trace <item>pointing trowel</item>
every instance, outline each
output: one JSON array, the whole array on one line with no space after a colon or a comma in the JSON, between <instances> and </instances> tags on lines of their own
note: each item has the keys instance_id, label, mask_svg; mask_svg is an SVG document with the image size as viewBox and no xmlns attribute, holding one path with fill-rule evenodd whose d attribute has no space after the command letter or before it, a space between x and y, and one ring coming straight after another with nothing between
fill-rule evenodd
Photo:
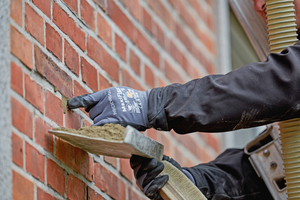
<instances>
[{"instance_id":1,"label":"pointing trowel","mask_svg":"<svg viewBox=\"0 0 300 200\"><path fill-rule=\"evenodd\" d=\"M160 175L164 175L165 174L169 175L169 180L165 186L159 191L160 194L164 200L206 200L205 196L201 193L199 189L178 169L168 162L162 161L164 146L152 139L144 135L134 128L128 125L125 130L125 138L121 141L108 140L97 138L87 137L87 136L70 133L70 132L54 130L49 130L49 132L64 140L68 142L72 145L80 148L88 152L99 155L103 155L121 158L129 158L133 155L137 155L150 158L155 158L159 161L161 161L164 163L165 167L163 171Z\"/></svg>"}]
</instances>

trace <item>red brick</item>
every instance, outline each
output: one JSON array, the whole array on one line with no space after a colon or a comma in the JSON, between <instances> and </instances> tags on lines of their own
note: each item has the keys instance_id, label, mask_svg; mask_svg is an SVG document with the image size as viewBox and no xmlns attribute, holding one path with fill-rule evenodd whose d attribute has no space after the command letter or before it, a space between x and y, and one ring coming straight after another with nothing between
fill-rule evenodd
<instances>
[{"instance_id":1,"label":"red brick","mask_svg":"<svg viewBox=\"0 0 300 200\"><path fill-rule=\"evenodd\" d=\"M117 159L113 157L105 156L104 157L104 161L110 164L114 167L117 168Z\"/></svg>"},{"instance_id":2,"label":"red brick","mask_svg":"<svg viewBox=\"0 0 300 200\"><path fill-rule=\"evenodd\" d=\"M152 139L157 141L158 140L158 136L157 138L158 134L157 131L155 129L151 128L152 129L148 129L147 132L147 136L151 138L152 138Z\"/></svg>"},{"instance_id":3,"label":"red brick","mask_svg":"<svg viewBox=\"0 0 300 200\"><path fill-rule=\"evenodd\" d=\"M13 54L21 60L25 65L31 69L33 68L32 51L32 43L27 39L18 31L12 26L10 28L10 35L11 53Z\"/></svg>"},{"instance_id":4,"label":"red brick","mask_svg":"<svg viewBox=\"0 0 300 200\"><path fill-rule=\"evenodd\" d=\"M193 46L191 50L191 52L196 59L205 67L206 67L208 62L207 60L201 51L195 46Z\"/></svg>"},{"instance_id":5,"label":"red brick","mask_svg":"<svg viewBox=\"0 0 300 200\"><path fill-rule=\"evenodd\" d=\"M197 11L199 15L203 20L204 21L206 21L207 15L206 16L207 12L203 9L206 9L202 6L199 6L197 9Z\"/></svg>"},{"instance_id":6,"label":"red brick","mask_svg":"<svg viewBox=\"0 0 300 200\"><path fill-rule=\"evenodd\" d=\"M35 140L37 144L38 144L48 151L52 153L53 153L54 143L53 139L53 135L47 132L52 128L48 125L48 124L41 119L42 118L37 117L36 119L35 117Z\"/></svg>"},{"instance_id":7,"label":"red brick","mask_svg":"<svg viewBox=\"0 0 300 200\"><path fill-rule=\"evenodd\" d=\"M90 116L89 115L88 111L87 113L84 108L79 108L86 116ZM90 126L91 126L91 125L90 124Z\"/></svg>"},{"instance_id":8,"label":"red brick","mask_svg":"<svg viewBox=\"0 0 300 200\"><path fill-rule=\"evenodd\" d=\"M107 89L106 88L112 87L112 86L108 81L108 80L104 78L100 73L99 76L99 88L98 86L99 90Z\"/></svg>"},{"instance_id":9,"label":"red brick","mask_svg":"<svg viewBox=\"0 0 300 200\"><path fill-rule=\"evenodd\" d=\"M149 1L149 5L164 22L172 31L172 21L171 19L172 17L169 12L160 1Z\"/></svg>"},{"instance_id":10,"label":"red brick","mask_svg":"<svg viewBox=\"0 0 300 200\"><path fill-rule=\"evenodd\" d=\"M211 14L206 15L208 16L206 22L206 23L210 30L214 31L215 29L214 30L215 26L214 28L214 22L213 15Z\"/></svg>"},{"instance_id":11,"label":"red brick","mask_svg":"<svg viewBox=\"0 0 300 200\"><path fill-rule=\"evenodd\" d=\"M51 18L51 0L32 0L32 1L44 14L48 16L48 18Z\"/></svg>"},{"instance_id":12,"label":"red brick","mask_svg":"<svg viewBox=\"0 0 300 200\"><path fill-rule=\"evenodd\" d=\"M61 60L62 60L62 39L58 33L47 23L46 24L46 43L47 49L51 51L55 56Z\"/></svg>"},{"instance_id":13,"label":"red brick","mask_svg":"<svg viewBox=\"0 0 300 200\"><path fill-rule=\"evenodd\" d=\"M107 1L107 12L109 16L115 23L123 32L126 35L133 41L135 41L136 34L136 30L134 26L130 20L128 18L114 2L115 1Z\"/></svg>"},{"instance_id":14,"label":"red brick","mask_svg":"<svg viewBox=\"0 0 300 200\"><path fill-rule=\"evenodd\" d=\"M202 41L209 51L213 54L215 54L215 46L214 46L215 44L212 38L210 37L206 34L205 35L205 39L203 40Z\"/></svg>"},{"instance_id":15,"label":"red brick","mask_svg":"<svg viewBox=\"0 0 300 200\"><path fill-rule=\"evenodd\" d=\"M13 132L12 133L11 139L12 143L12 160L14 163L22 168L23 166L23 142L22 138L17 135Z\"/></svg>"},{"instance_id":16,"label":"red brick","mask_svg":"<svg viewBox=\"0 0 300 200\"><path fill-rule=\"evenodd\" d=\"M68 75L67 73L63 71L44 53L42 51L39 47L35 46L35 64L38 72L44 76L48 81L58 88L59 91L63 94L68 97L72 97L72 89L73 87L72 80Z\"/></svg>"},{"instance_id":17,"label":"red brick","mask_svg":"<svg viewBox=\"0 0 300 200\"><path fill-rule=\"evenodd\" d=\"M44 113L43 102L43 90L42 86L39 85L26 74L25 75L25 99L31 104L35 107L42 113Z\"/></svg>"},{"instance_id":18,"label":"red brick","mask_svg":"<svg viewBox=\"0 0 300 200\"><path fill-rule=\"evenodd\" d=\"M93 91L97 91L98 87L97 74L97 69L95 68L90 64L83 58L81 58L81 65L82 81L86 83Z\"/></svg>"},{"instance_id":19,"label":"red brick","mask_svg":"<svg viewBox=\"0 0 300 200\"><path fill-rule=\"evenodd\" d=\"M26 170L35 177L43 182L44 182L44 156L40 153L33 147L26 142L25 148L26 158Z\"/></svg>"},{"instance_id":20,"label":"red brick","mask_svg":"<svg viewBox=\"0 0 300 200\"><path fill-rule=\"evenodd\" d=\"M161 141L160 141L164 146L164 154L168 156L171 156L171 149L173 146L171 144L170 138L165 134L161 134Z\"/></svg>"},{"instance_id":21,"label":"red brick","mask_svg":"<svg viewBox=\"0 0 300 200\"><path fill-rule=\"evenodd\" d=\"M75 147L64 141L60 139L56 138L56 157L61 160L66 164L76 171L84 176L89 180L92 181L93 165L93 160L91 156L85 151L79 148Z\"/></svg>"},{"instance_id":22,"label":"red brick","mask_svg":"<svg viewBox=\"0 0 300 200\"><path fill-rule=\"evenodd\" d=\"M171 82L176 83L184 83L184 81L176 70L172 68L170 64L166 61L163 63L165 63L165 67L164 72L166 76Z\"/></svg>"},{"instance_id":23,"label":"red brick","mask_svg":"<svg viewBox=\"0 0 300 200\"><path fill-rule=\"evenodd\" d=\"M138 30L137 45L147 57L149 57L152 62L157 66L159 66L159 54L157 50L154 47L143 34L139 31Z\"/></svg>"},{"instance_id":24,"label":"red brick","mask_svg":"<svg viewBox=\"0 0 300 200\"><path fill-rule=\"evenodd\" d=\"M180 26L177 22L176 27L176 35L178 38L183 44L187 49L191 49L192 45L192 43L188 36L185 33L181 26L181 24Z\"/></svg>"},{"instance_id":25,"label":"red brick","mask_svg":"<svg viewBox=\"0 0 300 200\"><path fill-rule=\"evenodd\" d=\"M85 95L83 94L88 94L88 92L76 81L74 81L74 96Z\"/></svg>"},{"instance_id":26,"label":"red brick","mask_svg":"<svg viewBox=\"0 0 300 200\"><path fill-rule=\"evenodd\" d=\"M23 105L17 100L13 98L11 98L11 105L12 121L12 125L16 128L21 132L28 136L28 137L32 138L33 126L33 114Z\"/></svg>"},{"instance_id":27,"label":"red brick","mask_svg":"<svg viewBox=\"0 0 300 200\"><path fill-rule=\"evenodd\" d=\"M130 168L130 163L128 159L124 159L120 158L120 173L130 181L132 182L133 171L131 167Z\"/></svg>"},{"instance_id":28,"label":"red brick","mask_svg":"<svg viewBox=\"0 0 300 200\"><path fill-rule=\"evenodd\" d=\"M85 183L81 181L77 178L71 174L68 176L67 185L67 195L68 199L73 200L80 200L78 199L84 200L86 197L86 190Z\"/></svg>"},{"instance_id":29,"label":"red brick","mask_svg":"<svg viewBox=\"0 0 300 200\"><path fill-rule=\"evenodd\" d=\"M205 148L199 147L197 149L197 158L199 158L203 163L207 163L211 161L212 161L213 158L206 152Z\"/></svg>"},{"instance_id":30,"label":"red brick","mask_svg":"<svg viewBox=\"0 0 300 200\"><path fill-rule=\"evenodd\" d=\"M216 69L214 63L212 61L208 61L208 66L206 66L207 69L210 74L215 74L216 73Z\"/></svg>"},{"instance_id":31,"label":"red brick","mask_svg":"<svg viewBox=\"0 0 300 200\"><path fill-rule=\"evenodd\" d=\"M128 188L128 199L140 200L144 200L146 199L142 197L135 192L135 191L130 188Z\"/></svg>"},{"instance_id":32,"label":"red brick","mask_svg":"<svg viewBox=\"0 0 300 200\"><path fill-rule=\"evenodd\" d=\"M189 135L184 135L186 136L180 135L177 134L176 137L178 140L179 141L188 149L195 155L197 154L197 148L194 148L198 146L194 139Z\"/></svg>"},{"instance_id":33,"label":"red brick","mask_svg":"<svg viewBox=\"0 0 300 200\"><path fill-rule=\"evenodd\" d=\"M148 11L147 12L144 8L143 11L143 23L145 28L151 33L152 33L152 18Z\"/></svg>"},{"instance_id":34,"label":"red brick","mask_svg":"<svg viewBox=\"0 0 300 200\"><path fill-rule=\"evenodd\" d=\"M163 81L161 78L158 78L158 87L165 87L167 84L164 79Z\"/></svg>"},{"instance_id":35,"label":"red brick","mask_svg":"<svg viewBox=\"0 0 300 200\"><path fill-rule=\"evenodd\" d=\"M124 68L122 71L122 81L123 79L122 85L125 86L133 88L139 90L144 90L141 85L140 85L138 81L136 81Z\"/></svg>"},{"instance_id":36,"label":"red brick","mask_svg":"<svg viewBox=\"0 0 300 200\"><path fill-rule=\"evenodd\" d=\"M74 73L78 76L79 76L79 58L78 54L72 46L65 40L64 45L64 61L66 66Z\"/></svg>"},{"instance_id":37,"label":"red brick","mask_svg":"<svg viewBox=\"0 0 300 200\"><path fill-rule=\"evenodd\" d=\"M188 68L188 63L187 59L184 55L184 54L181 53L181 60L180 64L183 70L187 72Z\"/></svg>"},{"instance_id":38,"label":"red brick","mask_svg":"<svg viewBox=\"0 0 300 200\"><path fill-rule=\"evenodd\" d=\"M69 36L71 40L73 40L75 44L77 44L84 52L85 48L85 32L79 28L73 20L55 3L53 3L53 21L63 32Z\"/></svg>"},{"instance_id":39,"label":"red brick","mask_svg":"<svg viewBox=\"0 0 300 200\"><path fill-rule=\"evenodd\" d=\"M130 67L134 70L137 75L140 75L140 60L138 56L133 53L132 49L130 52Z\"/></svg>"},{"instance_id":40,"label":"red brick","mask_svg":"<svg viewBox=\"0 0 300 200\"><path fill-rule=\"evenodd\" d=\"M175 147L174 150L175 150L174 155L174 160L176 160L180 165L181 163L182 168L183 167L185 167L185 165L183 165L182 164L184 164L183 159L184 156L183 155L184 153L179 148Z\"/></svg>"},{"instance_id":41,"label":"red brick","mask_svg":"<svg viewBox=\"0 0 300 200\"><path fill-rule=\"evenodd\" d=\"M23 96L23 72L21 68L16 64L13 62L11 62L11 89L12 89L16 92L22 96Z\"/></svg>"},{"instance_id":42,"label":"red brick","mask_svg":"<svg viewBox=\"0 0 300 200\"><path fill-rule=\"evenodd\" d=\"M191 163L189 157L183 157L180 163L180 165L186 167L190 166L191 167L196 165L197 164L202 163L202 161L198 160L197 159L198 163L191 165L189 164ZM199 159L199 157L196 158Z\"/></svg>"},{"instance_id":43,"label":"red brick","mask_svg":"<svg viewBox=\"0 0 300 200\"><path fill-rule=\"evenodd\" d=\"M115 35L115 50L121 57L125 62L126 60L126 44L121 37L116 34Z\"/></svg>"},{"instance_id":44,"label":"red brick","mask_svg":"<svg viewBox=\"0 0 300 200\"><path fill-rule=\"evenodd\" d=\"M200 134L201 138L203 138L206 144L213 148L215 151L219 152L220 150L220 143L217 138L210 133L202 133Z\"/></svg>"},{"instance_id":45,"label":"red brick","mask_svg":"<svg viewBox=\"0 0 300 200\"><path fill-rule=\"evenodd\" d=\"M202 76L196 66L194 66L189 63L188 64L188 68L187 72L188 70L188 75L193 79L201 78Z\"/></svg>"},{"instance_id":46,"label":"red brick","mask_svg":"<svg viewBox=\"0 0 300 200\"><path fill-rule=\"evenodd\" d=\"M170 52L169 52L172 57L173 57L180 65L182 61L182 57L183 55L173 42L171 42L170 45Z\"/></svg>"},{"instance_id":47,"label":"red brick","mask_svg":"<svg viewBox=\"0 0 300 200\"><path fill-rule=\"evenodd\" d=\"M87 94L90 92L88 92L76 81L74 81L74 96L85 95L83 94ZM90 115L83 109L85 108L80 108L80 110L86 114L88 116Z\"/></svg>"},{"instance_id":48,"label":"red brick","mask_svg":"<svg viewBox=\"0 0 300 200\"><path fill-rule=\"evenodd\" d=\"M177 57L175 58L178 63L180 64L183 69L183 70L187 71L187 61L183 54L183 52L182 54L179 50L177 53Z\"/></svg>"},{"instance_id":49,"label":"red brick","mask_svg":"<svg viewBox=\"0 0 300 200\"><path fill-rule=\"evenodd\" d=\"M45 94L45 116L52 120L57 124L60 126L63 126L63 114L62 101L58 98L48 91L46 91Z\"/></svg>"},{"instance_id":50,"label":"red brick","mask_svg":"<svg viewBox=\"0 0 300 200\"><path fill-rule=\"evenodd\" d=\"M85 119L83 119L83 127L90 126L92 125Z\"/></svg>"},{"instance_id":51,"label":"red brick","mask_svg":"<svg viewBox=\"0 0 300 200\"><path fill-rule=\"evenodd\" d=\"M25 9L25 30L29 32L40 44L44 45L44 23L42 17L40 17L26 2Z\"/></svg>"},{"instance_id":52,"label":"red brick","mask_svg":"<svg viewBox=\"0 0 300 200\"><path fill-rule=\"evenodd\" d=\"M181 17L194 33L197 35L197 31L195 31L197 28L198 27L197 24L194 19L191 15L186 8L186 3L181 2L183 1L178 1L179 5L179 13Z\"/></svg>"},{"instance_id":53,"label":"red brick","mask_svg":"<svg viewBox=\"0 0 300 200\"><path fill-rule=\"evenodd\" d=\"M187 167L192 167L198 164L199 164L200 161L196 162L195 161L195 160L190 158L186 158L187 161L185 165Z\"/></svg>"},{"instance_id":54,"label":"red brick","mask_svg":"<svg viewBox=\"0 0 300 200\"><path fill-rule=\"evenodd\" d=\"M164 40L163 48L168 52L171 52L170 48L172 47L170 47L171 39L167 37L165 37Z\"/></svg>"},{"instance_id":55,"label":"red brick","mask_svg":"<svg viewBox=\"0 0 300 200\"><path fill-rule=\"evenodd\" d=\"M213 8L214 2L211 0L205 0L211 8L212 6Z\"/></svg>"},{"instance_id":56,"label":"red brick","mask_svg":"<svg viewBox=\"0 0 300 200\"><path fill-rule=\"evenodd\" d=\"M161 46L165 48L165 36L163 31L159 25L158 24L154 25L156 26L156 30L155 37L156 37L158 42Z\"/></svg>"},{"instance_id":57,"label":"red brick","mask_svg":"<svg viewBox=\"0 0 300 200\"><path fill-rule=\"evenodd\" d=\"M64 0L64 1L69 7L70 8L77 14L78 12L78 1L76 0Z\"/></svg>"},{"instance_id":58,"label":"red brick","mask_svg":"<svg viewBox=\"0 0 300 200\"><path fill-rule=\"evenodd\" d=\"M125 200L126 199L125 190L125 184L116 176L98 163L96 163L94 169L94 180L96 187L107 193L107 194L115 199L121 200Z\"/></svg>"},{"instance_id":59,"label":"red brick","mask_svg":"<svg viewBox=\"0 0 300 200\"><path fill-rule=\"evenodd\" d=\"M93 190L92 190L89 186L87 191L88 193L87 197L88 195L88 199L86 200L103 200L103 197L95 191Z\"/></svg>"},{"instance_id":60,"label":"red brick","mask_svg":"<svg viewBox=\"0 0 300 200\"><path fill-rule=\"evenodd\" d=\"M102 10L106 11L107 7L107 5L106 0L94 0L95 3L99 5Z\"/></svg>"},{"instance_id":61,"label":"red brick","mask_svg":"<svg viewBox=\"0 0 300 200\"><path fill-rule=\"evenodd\" d=\"M119 80L119 67L117 61L113 59L99 43L93 38L89 36L88 35L87 44L87 55L93 59L93 60L99 64L102 69L104 69L117 83Z\"/></svg>"},{"instance_id":62,"label":"red brick","mask_svg":"<svg viewBox=\"0 0 300 200\"><path fill-rule=\"evenodd\" d=\"M141 6L139 5L139 1L137 0L126 0L125 3L130 12L139 22L141 18L142 7L141 9Z\"/></svg>"},{"instance_id":63,"label":"red brick","mask_svg":"<svg viewBox=\"0 0 300 200\"><path fill-rule=\"evenodd\" d=\"M53 161L51 159L47 159L47 181L48 185L49 185L55 190L62 195L64 195L65 189L65 174L64 170L60 167Z\"/></svg>"},{"instance_id":64,"label":"red brick","mask_svg":"<svg viewBox=\"0 0 300 200\"><path fill-rule=\"evenodd\" d=\"M155 79L153 71L147 66L145 64L145 80L148 85L152 88L154 88L155 84Z\"/></svg>"},{"instance_id":65,"label":"red brick","mask_svg":"<svg viewBox=\"0 0 300 200\"><path fill-rule=\"evenodd\" d=\"M177 1L179 0L168 0L168 1L171 5L173 7L176 9L177 9L178 3ZM195 0L191 0L193 1Z\"/></svg>"},{"instance_id":66,"label":"red brick","mask_svg":"<svg viewBox=\"0 0 300 200\"><path fill-rule=\"evenodd\" d=\"M81 17L92 30L95 31L95 23L94 10L92 6L85 0L81 0L80 5L80 9Z\"/></svg>"},{"instance_id":67,"label":"red brick","mask_svg":"<svg viewBox=\"0 0 300 200\"><path fill-rule=\"evenodd\" d=\"M182 66L184 70L187 70L187 61L183 54L183 53L180 52L178 48L177 48L173 42L171 42L170 47L171 45L170 52L171 56Z\"/></svg>"},{"instance_id":68,"label":"red brick","mask_svg":"<svg viewBox=\"0 0 300 200\"><path fill-rule=\"evenodd\" d=\"M98 12L97 15L97 22L98 36L107 44L112 48L112 30L110 26L107 21L103 18L102 17Z\"/></svg>"},{"instance_id":69,"label":"red brick","mask_svg":"<svg viewBox=\"0 0 300 200\"><path fill-rule=\"evenodd\" d=\"M34 200L34 183L31 181L27 179L18 173L14 171L12 171L13 178L12 183L12 198L15 200Z\"/></svg>"},{"instance_id":70,"label":"red brick","mask_svg":"<svg viewBox=\"0 0 300 200\"><path fill-rule=\"evenodd\" d=\"M188 0L189 4L191 4L191 5L198 14L201 15L200 8L201 8L201 4L197 1L192 0Z\"/></svg>"},{"instance_id":71,"label":"red brick","mask_svg":"<svg viewBox=\"0 0 300 200\"><path fill-rule=\"evenodd\" d=\"M65 127L68 128L79 129L81 126L81 120L79 115L78 115L74 112L68 109L67 110L65 116Z\"/></svg>"},{"instance_id":72,"label":"red brick","mask_svg":"<svg viewBox=\"0 0 300 200\"><path fill-rule=\"evenodd\" d=\"M56 200L56 198L47 193L38 187L37 188L37 199L40 200Z\"/></svg>"},{"instance_id":73,"label":"red brick","mask_svg":"<svg viewBox=\"0 0 300 200\"><path fill-rule=\"evenodd\" d=\"M22 26L22 0L11 0L10 5L10 16L21 28Z\"/></svg>"}]
</instances>

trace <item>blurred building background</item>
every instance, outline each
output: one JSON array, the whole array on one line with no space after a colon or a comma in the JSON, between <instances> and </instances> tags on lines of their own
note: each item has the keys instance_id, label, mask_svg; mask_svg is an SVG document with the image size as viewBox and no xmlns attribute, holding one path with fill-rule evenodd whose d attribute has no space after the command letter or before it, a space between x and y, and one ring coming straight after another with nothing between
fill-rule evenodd
<instances>
[{"instance_id":1,"label":"blurred building background","mask_svg":"<svg viewBox=\"0 0 300 200\"><path fill-rule=\"evenodd\" d=\"M209 74L226 73L249 63L259 61L260 55L256 53L255 41L249 41L244 26L240 25L241 16L235 6L240 4L231 0L232 7L224 0L52 0L0 0L0 50L1 64L0 73L1 103L0 126L1 130L0 173L0 188L1 199L28 200L46 199L95 200L106 199L129 200L146 199L137 187L128 160L90 154L63 141L48 133L49 128L61 126L78 129L83 126L90 126L92 122L83 108L72 111L66 109L63 100L75 96L93 92L113 86L123 85L142 90L165 86L172 83L183 83ZM173 132L161 132L151 129L143 133L165 145L165 153L187 167L212 160L227 147L242 147L261 130L256 128L237 132L223 133L196 133L185 135L179 135ZM248 0L245 8L252 9L252 1Z\"/></svg>"}]
</instances>

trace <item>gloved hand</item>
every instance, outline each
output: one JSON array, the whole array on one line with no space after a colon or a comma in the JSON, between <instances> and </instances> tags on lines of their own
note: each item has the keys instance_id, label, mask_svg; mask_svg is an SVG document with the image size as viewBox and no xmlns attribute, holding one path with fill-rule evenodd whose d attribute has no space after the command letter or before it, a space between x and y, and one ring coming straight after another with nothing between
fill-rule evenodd
<instances>
[{"instance_id":1,"label":"gloved hand","mask_svg":"<svg viewBox=\"0 0 300 200\"><path fill-rule=\"evenodd\" d=\"M133 155L130 160L130 163L131 167L134 171L134 175L136 179L136 182L139 187L144 194L149 198L155 200L163 200L161 196L159 195L158 191L167 183L169 179L169 175L164 175L157 177L162 171L163 171L164 167L163 163L158 161L154 158L151 159L135 155ZM181 167L176 161L169 157L164 155L162 159L169 162L181 171L195 184L195 182L193 176L186 170L181 168Z\"/></svg>"},{"instance_id":2,"label":"gloved hand","mask_svg":"<svg viewBox=\"0 0 300 200\"><path fill-rule=\"evenodd\" d=\"M150 127L150 125L147 117L148 103L148 96L151 90L145 91L140 91L136 90L126 87L121 86L119 87L113 87L109 88L93 93L79 96L72 98L67 102L67 106L71 109L82 107L88 112L90 117L94 122L94 126L103 125L107 123L112 123L119 124L123 126L130 125L139 130L143 131Z\"/></svg>"}]
</instances>

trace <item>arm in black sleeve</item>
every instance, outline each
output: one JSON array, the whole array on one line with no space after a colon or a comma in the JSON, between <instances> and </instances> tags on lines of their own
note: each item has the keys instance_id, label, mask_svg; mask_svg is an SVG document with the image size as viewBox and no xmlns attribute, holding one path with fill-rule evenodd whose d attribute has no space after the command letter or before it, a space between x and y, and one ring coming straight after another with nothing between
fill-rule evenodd
<instances>
[{"instance_id":1,"label":"arm in black sleeve","mask_svg":"<svg viewBox=\"0 0 300 200\"><path fill-rule=\"evenodd\" d=\"M196 183L195 184L199 189L207 198L209 200L230 200L234 199L239 200L258 200L262 199L267 200L271 200L273 199L264 183L262 179L259 178L250 163L248 159L248 155L244 154L243 149L227 149L214 160L206 164L200 164L194 167L184 169L190 172L194 179Z\"/></svg>"},{"instance_id":2,"label":"arm in black sleeve","mask_svg":"<svg viewBox=\"0 0 300 200\"><path fill-rule=\"evenodd\" d=\"M167 131L172 129L181 134L198 131L215 132L234 130L262 125L293 118L300 117L300 41L294 45L289 47L279 54L270 54L266 62L254 63L248 65L224 75L210 75L200 79L196 79L184 84L174 84L161 88L156 88L152 89L149 96L148 109L148 119L152 127L161 130Z\"/></svg>"}]
</instances>

